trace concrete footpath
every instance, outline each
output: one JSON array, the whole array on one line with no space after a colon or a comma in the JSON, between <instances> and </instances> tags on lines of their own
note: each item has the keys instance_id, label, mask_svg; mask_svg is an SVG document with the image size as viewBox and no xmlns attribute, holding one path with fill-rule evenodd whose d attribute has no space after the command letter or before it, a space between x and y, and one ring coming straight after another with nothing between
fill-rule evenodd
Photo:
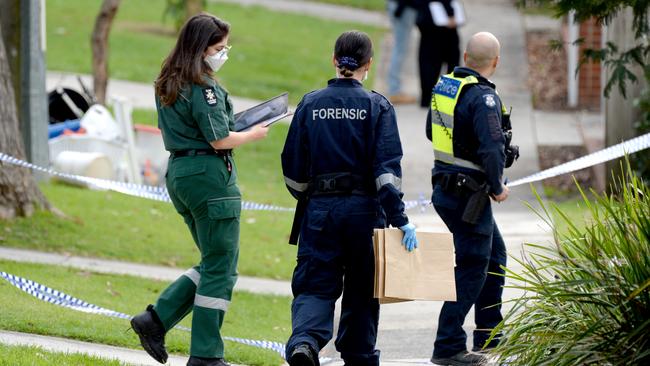
<instances>
[{"instance_id":1,"label":"concrete footpath","mask_svg":"<svg viewBox=\"0 0 650 366\"><path fill-rule=\"evenodd\" d=\"M32 346L41 348L48 351L60 353L67 353L71 354L78 353L85 354L110 360L116 360L129 365L150 366L161 365L157 361L152 358L144 351L137 350L79 341L64 338L44 336L34 334L6 331L0 331L0 343L16 346ZM187 356L170 355L166 364L170 366L185 366L187 362ZM134 340L138 339L134 334Z\"/></svg>"},{"instance_id":2,"label":"concrete footpath","mask_svg":"<svg viewBox=\"0 0 650 366\"><path fill-rule=\"evenodd\" d=\"M127 275L163 281L174 281L187 270L169 267L92 258L74 256L5 247L0 247L0 259L22 262L63 266L88 271L107 274ZM254 293L287 296L292 296L289 282L270 279L245 276L239 276L236 285L236 290L245 291Z\"/></svg>"}]
</instances>

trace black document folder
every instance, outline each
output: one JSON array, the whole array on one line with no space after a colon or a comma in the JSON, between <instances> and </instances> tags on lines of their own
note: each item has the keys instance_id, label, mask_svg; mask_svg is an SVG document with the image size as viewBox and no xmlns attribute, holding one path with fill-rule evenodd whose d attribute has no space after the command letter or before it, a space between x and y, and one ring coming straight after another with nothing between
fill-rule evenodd
<instances>
[{"instance_id":1,"label":"black document folder","mask_svg":"<svg viewBox=\"0 0 650 366\"><path fill-rule=\"evenodd\" d=\"M243 131L257 124L263 123L266 126L278 121L292 114L289 110L288 105L288 93L285 92L260 104L235 114L235 123L234 130L237 132Z\"/></svg>"}]
</instances>

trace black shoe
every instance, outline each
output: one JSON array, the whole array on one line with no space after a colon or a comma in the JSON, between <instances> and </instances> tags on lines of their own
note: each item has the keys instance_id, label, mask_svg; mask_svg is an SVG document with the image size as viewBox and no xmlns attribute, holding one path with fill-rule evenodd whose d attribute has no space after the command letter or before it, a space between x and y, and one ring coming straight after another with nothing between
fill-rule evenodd
<instances>
[{"instance_id":1,"label":"black shoe","mask_svg":"<svg viewBox=\"0 0 650 366\"><path fill-rule=\"evenodd\" d=\"M190 356L189 360L188 361L187 366L231 366L222 358L205 358L193 356Z\"/></svg>"},{"instance_id":2,"label":"black shoe","mask_svg":"<svg viewBox=\"0 0 650 366\"><path fill-rule=\"evenodd\" d=\"M505 340L502 336L499 336L492 339L487 345L488 346L477 346L476 343L485 345L484 344L486 343L487 339L483 342L477 341L476 337L475 335L474 340L476 342L472 348L472 352L474 352L484 354L488 353Z\"/></svg>"},{"instance_id":3,"label":"black shoe","mask_svg":"<svg viewBox=\"0 0 650 366\"><path fill-rule=\"evenodd\" d=\"M153 306L149 305L145 311L132 318L130 322L132 328L139 337L141 345L149 355L159 362L163 364L167 362L168 356L165 346L164 336L166 332L162 324L153 310Z\"/></svg>"},{"instance_id":4,"label":"black shoe","mask_svg":"<svg viewBox=\"0 0 650 366\"><path fill-rule=\"evenodd\" d=\"M450 366L480 365L488 365L488 359L483 355L467 352L469 351L462 351L450 357L437 357L433 356L431 359L431 362L437 365Z\"/></svg>"},{"instance_id":5,"label":"black shoe","mask_svg":"<svg viewBox=\"0 0 650 366\"><path fill-rule=\"evenodd\" d=\"M289 366L317 366L318 362L314 355L314 353L309 345L305 344L299 344L293 351L291 355L288 360Z\"/></svg>"},{"instance_id":6,"label":"black shoe","mask_svg":"<svg viewBox=\"0 0 650 366\"><path fill-rule=\"evenodd\" d=\"M495 348L493 347L480 348L474 345L471 351L475 353L483 354L483 355L487 354L492 350Z\"/></svg>"}]
</instances>

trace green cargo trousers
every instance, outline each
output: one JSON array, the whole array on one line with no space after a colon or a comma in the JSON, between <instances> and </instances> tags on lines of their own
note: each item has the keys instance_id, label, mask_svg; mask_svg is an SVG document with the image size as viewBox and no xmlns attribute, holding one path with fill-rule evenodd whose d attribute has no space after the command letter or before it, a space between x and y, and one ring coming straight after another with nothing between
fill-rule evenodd
<instances>
[{"instance_id":1,"label":"green cargo trousers","mask_svg":"<svg viewBox=\"0 0 650 366\"><path fill-rule=\"evenodd\" d=\"M237 277L237 265L239 249L239 233L241 206L241 195L236 182L236 171L232 158L228 157L233 171L228 171L227 164L222 156L190 156L170 158L166 182L170 197L174 206L186 223L201 254L201 263L187 271L174 282L161 294L153 308L168 331L193 310L190 356L210 358L224 358L224 346L220 331Z\"/></svg>"}]
</instances>

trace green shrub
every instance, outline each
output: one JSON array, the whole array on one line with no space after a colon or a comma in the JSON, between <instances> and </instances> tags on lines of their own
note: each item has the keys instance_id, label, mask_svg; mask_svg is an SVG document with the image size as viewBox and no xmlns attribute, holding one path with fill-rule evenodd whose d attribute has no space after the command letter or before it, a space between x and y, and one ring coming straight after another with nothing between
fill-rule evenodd
<instances>
[{"instance_id":1,"label":"green shrub","mask_svg":"<svg viewBox=\"0 0 650 366\"><path fill-rule=\"evenodd\" d=\"M592 203L581 189L584 202L593 216L586 226L578 225L556 207L552 209L569 227L564 234L556 234L556 246L551 248L528 243L523 260L517 260L524 268L516 273L509 271L505 275L515 284L510 287L524 291L524 296L513 301L514 305L494 333L502 332L504 340L494 351L499 363L510 365L650 365L650 218L650 191L633 172L620 179L614 188L615 195L595 195ZM542 203L543 216L550 221L553 216Z\"/></svg>"}]
</instances>

